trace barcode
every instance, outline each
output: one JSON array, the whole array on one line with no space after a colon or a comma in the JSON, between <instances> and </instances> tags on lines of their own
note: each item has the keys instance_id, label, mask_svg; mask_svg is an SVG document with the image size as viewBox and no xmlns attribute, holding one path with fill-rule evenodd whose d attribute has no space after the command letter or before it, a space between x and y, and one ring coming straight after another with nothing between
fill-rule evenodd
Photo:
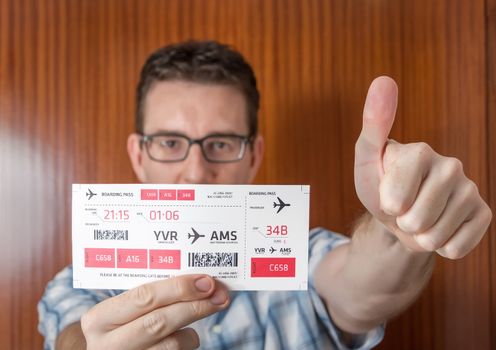
<instances>
[{"instance_id":1,"label":"barcode","mask_svg":"<svg viewBox=\"0 0 496 350\"><path fill-rule=\"evenodd\" d=\"M188 266L191 267L238 267L238 253L224 253L226 252L208 253L203 252L201 253L188 253Z\"/></svg>"},{"instance_id":2,"label":"barcode","mask_svg":"<svg viewBox=\"0 0 496 350\"><path fill-rule=\"evenodd\" d=\"M94 239L97 240L128 240L128 230L105 230L95 229L94 232Z\"/></svg>"}]
</instances>

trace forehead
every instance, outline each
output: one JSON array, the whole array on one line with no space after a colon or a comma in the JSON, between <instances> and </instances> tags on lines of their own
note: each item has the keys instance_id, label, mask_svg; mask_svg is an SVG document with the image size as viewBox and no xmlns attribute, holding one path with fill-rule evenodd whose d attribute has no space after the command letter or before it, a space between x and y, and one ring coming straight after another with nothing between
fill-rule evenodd
<instances>
[{"instance_id":1,"label":"forehead","mask_svg":"<svg viewBox=\"0 0 496 350\"><path fill-rule=\"evenodd\" d=\"M144 132L148 134L161 131L170 131L181 132L193 137L200 137L206 134L215 132L244 134L248 134L248 122L246 102L243 94L236 88L229 85L213 84L179 81L156 82L150 89L145 99L144 112Z\"/></svg>"}]
</instances>

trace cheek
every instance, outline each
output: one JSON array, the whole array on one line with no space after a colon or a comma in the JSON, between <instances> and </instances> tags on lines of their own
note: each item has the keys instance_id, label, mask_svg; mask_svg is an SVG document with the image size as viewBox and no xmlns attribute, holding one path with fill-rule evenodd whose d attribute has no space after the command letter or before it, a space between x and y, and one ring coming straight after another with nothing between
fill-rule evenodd
<instances>
[{"instance_id":1,"label":"cheek","mask_svg":"<svg viewBox=\"0 0 496 350\"><path fill-rule=\"evenodd\" d=\"M242 162L240 163L233 163L225 166L224 169L219 169L218 176L219 174L219 183L234 184L248 184L249 180L249 162Z\"/></svg>"}]
</instances>

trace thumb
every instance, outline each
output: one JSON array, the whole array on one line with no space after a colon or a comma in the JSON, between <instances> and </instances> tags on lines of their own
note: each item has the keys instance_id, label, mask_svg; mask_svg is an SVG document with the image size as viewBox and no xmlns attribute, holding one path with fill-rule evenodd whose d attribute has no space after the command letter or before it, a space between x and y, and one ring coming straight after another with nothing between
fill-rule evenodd
<instances>
[{"instance_id":1,"label":"thumb","mask_svg":"<svg viewBox=\"0 0 496 350\"><path fill-rule=\"evenodd\" d=\"M363 205L374 215L381 215L379 190L380 182L383 173L383 154L394 119L397 103L397 87L395 81L388 77L379 77L374 80L369 89L366 100L363 115L363 124L361 133L355 145L355 170L354 175L357 194Z\"/></svg>"},{"instance_id":2,"label":"thumb","mask_svg":"<svg viewBox=\"0 0 496 350\"><path fill-rule=\"evenodd\" d=\"M398 89L394 80L386 76L382 76L377 78L372 82L367 95L363 113L363 123L361 133L357 142L356 156L359 163L361 158L365 161L373 159L380 159L394 121L397 105Z\"/></svg>"}]
</instances>

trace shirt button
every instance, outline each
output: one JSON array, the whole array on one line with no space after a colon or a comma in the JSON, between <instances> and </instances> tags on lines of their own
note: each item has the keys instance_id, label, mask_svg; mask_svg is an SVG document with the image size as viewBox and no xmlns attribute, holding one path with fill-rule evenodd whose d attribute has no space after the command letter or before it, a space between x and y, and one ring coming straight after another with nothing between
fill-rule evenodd
<instances>
[{"instance_id":1,"label":"shirt button","mask_svg":"<svg viewBox=\"0 0 496 350\"><path fill-rule=\"evenodd\" d=\"M220 334L222 332L222 328L221 325L217 324L213 326L211 330L212 330L213 333Z\"/></svg>"}]
</instances>

